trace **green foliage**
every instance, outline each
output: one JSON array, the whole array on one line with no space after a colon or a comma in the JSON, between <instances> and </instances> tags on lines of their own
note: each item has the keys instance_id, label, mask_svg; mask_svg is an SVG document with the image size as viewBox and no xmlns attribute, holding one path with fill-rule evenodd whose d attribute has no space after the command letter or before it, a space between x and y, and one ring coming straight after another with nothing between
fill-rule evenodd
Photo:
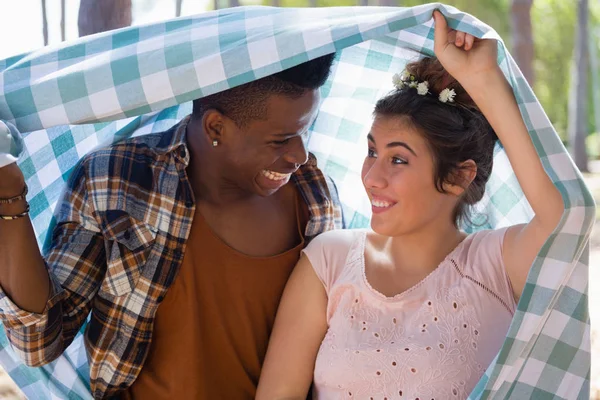
<instances>
[{"instance_id":1,"label":"green foliage","mask_svg":"<svg viewBox=\"0 0 600 400\"><path fill-rule=\"evenodd\" d=\"M453 6L462 11L472 15L494 28L499 33L506 43L509 43L510 35L510 0L442 0L441 3ZM399 0L399 4L403 6L413 6L431 3L431 1L421 0Z\"/></svg>"},{"instance_id":2,"label":"green foliage","mask_svg":"<svg viewBox=\"0 0 600 400\"><path fill-rule=\"evenodd\" d=\"M565 138L568 124L568 108L569 92L574 43L576 16L576 2L560 0L536 0L532 12L533 30L535 53L534 69L536 82L533 89L557 131L561 137Z\"/></svg>"},{"instance_id":3,"label":"green foliage","mask_svg":"<svg viewBox=\"0 0 600 400\"><path fill-rule=\"evenodd\" d=\"M560 136L566 138L568 123L568 110L569 90L572 79L573 52L575 44L576 10L576 1L554 0L535 0L532 14L535 48L535 67L536 80L534 88L536 94ZM595 46L599 48L598 36L591 33L600 28L600 3L590 0L590 17L589 22L590 38ZM589 131L592 132L597 129L594 125L593 105L593 89L591 76L589 82ZM599 75L600 71L590 71Z\"/></svg>"},{"instance_id":4,"label":"green foliage","mask_svg":"<svg viewBox=\"0 0 600 400\"><path fill-rule=\"evenodd\" d=\"M586 139L586 143L587 153L590 160L596 159L600 159L600 133L594 133L589 135Z\"/></svg>"}]
</instances>

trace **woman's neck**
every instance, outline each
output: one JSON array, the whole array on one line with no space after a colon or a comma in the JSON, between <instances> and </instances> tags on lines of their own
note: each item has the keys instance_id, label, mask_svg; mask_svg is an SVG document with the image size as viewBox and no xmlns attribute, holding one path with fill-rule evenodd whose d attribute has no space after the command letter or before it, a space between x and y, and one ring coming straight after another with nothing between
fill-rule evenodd
<instances>
[{"instance_id":1,"label":"woman's neck","mask_svg":"<svg viewBox=\"0 0 600 400\"><path fill-rule=\"evenodd\" d=\"M417 231L404 235L395 237L391 237L387 240L386 249L395 268L406 272L415 273L422 271L432 272L445 258L452 251L465 239L466 235L451 223L447 224L441 224L438 222Z\"/></svg>"}]
</instances>

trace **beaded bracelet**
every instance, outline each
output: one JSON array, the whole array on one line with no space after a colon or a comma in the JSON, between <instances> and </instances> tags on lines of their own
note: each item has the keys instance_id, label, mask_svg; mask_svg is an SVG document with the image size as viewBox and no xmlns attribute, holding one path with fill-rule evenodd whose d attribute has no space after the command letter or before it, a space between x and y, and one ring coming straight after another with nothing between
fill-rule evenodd
<instances>
[{"instance_id":1,"label":"beaded bracelet","mask_svg":"<svg viewBox=\"0 0 600 400\"><path fill-rule=\"evenodd\" d=\"M26 216L29 215L30 210L30 206L28 203L24 212L14 215L1 215L0 213L0 220L13 220L21 218Z\"/></svg>"},{"instance_id":2,"label":"beaded bracelet","mask_svg":"<svg viewBox=\"0 0 600 400\"><path fill-rule=\"evenodd\" d=\"M26 184L21 194L13 197L11 198L0 198L0 204L10 204L20 200L24 200L25 199L28 192L28 187Z\"/></svg>"}]
</instances>

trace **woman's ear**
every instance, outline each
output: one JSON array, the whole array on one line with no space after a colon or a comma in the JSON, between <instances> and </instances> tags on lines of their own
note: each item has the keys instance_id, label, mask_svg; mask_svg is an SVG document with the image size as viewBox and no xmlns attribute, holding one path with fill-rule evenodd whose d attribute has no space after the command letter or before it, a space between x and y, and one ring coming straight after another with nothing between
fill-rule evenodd
<instances>
[{"instance_id":1,"label":"woman's ear","mask_svg":"<svg viewBox=\"0 0 600 400\"><path fill-rule=\"evenodd\" d=\"M473 160L469 159L459 164L451 175L448 181L443 184L443 187L446 192L458 197L464 193L475 178L477 174L477 165Z\"/></svg>"}]
</instances>

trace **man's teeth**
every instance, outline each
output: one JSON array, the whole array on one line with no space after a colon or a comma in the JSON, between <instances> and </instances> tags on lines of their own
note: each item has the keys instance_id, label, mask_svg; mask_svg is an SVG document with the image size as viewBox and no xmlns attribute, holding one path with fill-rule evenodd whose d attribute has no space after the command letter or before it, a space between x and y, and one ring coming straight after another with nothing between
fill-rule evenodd
<instances>
[{"instance_id":1,"label":"man's teeth","mask_svg":"<svg viewBox=\"0 0 600 400\"><path fill-rule=\"evenodd\" d=\"M383 201L376 200L372 200L372 205L379 208L387 208L393 205L395 203L391 203Z\"/></svg>"},{"instance_id":2,"label":"man's teeth","mask_svg":"<svg viewBox=\"0 0 600 400\"><path fill-rule=\"evenodd\" d=\"M271 180L277 181L282 180L287 178L292 174L284 174L268 170L263 170L261 174Z\"/></svg>"}]
</instances>

